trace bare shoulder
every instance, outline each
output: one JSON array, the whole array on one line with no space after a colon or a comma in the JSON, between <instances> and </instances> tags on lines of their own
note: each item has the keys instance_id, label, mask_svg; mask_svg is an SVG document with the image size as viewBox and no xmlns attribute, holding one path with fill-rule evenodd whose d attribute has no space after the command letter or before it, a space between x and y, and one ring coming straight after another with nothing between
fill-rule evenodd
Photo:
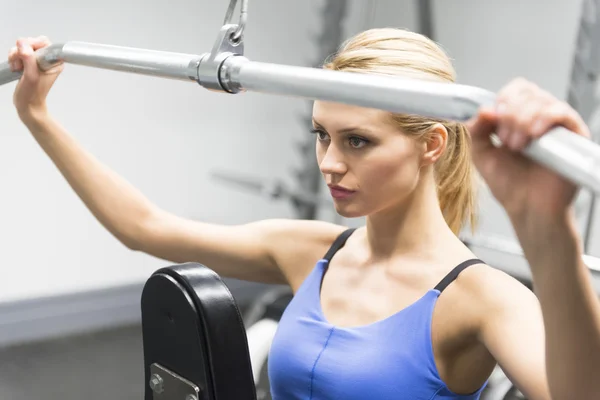
<instances>
[{"instance_id":1,"label":"bare shoulder","mask_svg":"<svg viewBox=\"0 0 600 400\"><path fill-rule=\"evenodd\" d=\"M478 264L470 267L463 271L456 280L456 295L468 302L470 310L469 314L480 328L490 320L508 314L531 307L537 307L538 301L534 293L520 281L506 273L498 269L485 264Z\"/></svg>"},{"instance_id":2,"label":"bare shoulder","mask_svg":"<svg viewBox=\"0 0 600 400\"><path fill-rule=\"evenodd\" d=\"M294 291L298 288L313 268L317 261L322 258L335 240L347 227L323 221L314 220L272 219L260 222L267 244L270 255Z\"/></svg>"},{"instance_id":3,"label":"bare shoulder","mask_svg":"<svg viewBox=\"0 0 600 400\"><path fill-rule=\"evenodd\" d=\"M511 306L520 302L524 298L535 298L533 292L520 281L501 270L482 263L470 267L463 271L455 281L462 294L478 300L483 306L502 307Z\"/></svg>"}]
</instances>

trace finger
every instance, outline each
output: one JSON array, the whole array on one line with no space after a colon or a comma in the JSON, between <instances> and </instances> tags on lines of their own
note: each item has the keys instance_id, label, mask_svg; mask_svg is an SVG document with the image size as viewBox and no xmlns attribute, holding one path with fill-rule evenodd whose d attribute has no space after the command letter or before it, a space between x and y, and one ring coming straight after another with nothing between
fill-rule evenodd
<instances>
[{"instance_id":1,"label":"finger","mask_svg":"<svg viewBox=\"0 0 600 400\"><path fill-rule=\"evenodd\" d=\"M532 128L532 136L536 138L541 136L550 130L553 126L562 126L571 131L579 135L589 138L591 137L589 129L579 114L570 106L566 102L556 101L546 107L546 108L543 112L539 114Z\"/></svg>"},{"instance_id":2,"label":"finger","mask_svg":"<svg viewBox=\"0 0 600 400\"><path fill-rule=\"evenodd\" d=\"M486 159L491 159L493 154L497 149L493 142L492 143L491 135L495 130L497 121L497 117L494 109L489 107L482 107L476 116L469 121L466 125L470 134L472 153L472 158L475 164L480 168L484 168L482 164L486 162Z\"/></svg>"},{"instance_id":3,"label":"finger","mask_svg":"<svg viewBox=\"0 0 600 400\"><path fill-rule=\"evenodd\" d=\"M511 129L511 123L510 118L506 116L509 112L509 106L506 101L501 101L496 104L497 124L497 135L501 142L505 145L508 141L510 135Z\"/></svg>"},{"instance_id":4,"label":"finger","mask_svg":"<svg viewBox=\"0 0 600 400\"><path fill-rule=\"evenodd\" d=\"M14 71L22 71L24 67L22 60L19 58L17 58L14 62Z\"/></svg>"},{"instance_id":5,"label":"finger","mask_svg":"<svg viewBox=\"0 0 600 400\"><path fill-rule=\"evenodd\" d=\"M15 46L11 48L8 53L8 62L11 63L14 61L17 56L17 50L16 46Z\"/></svg>"},{"instance_id":6,"label":"finger","mask_svg":"<svg viewBox=\"0 0 600 400\"><path fill-rule=\"evenodd\" d=\"M513 151L522 151L534 137L533 132L534 132L533 127L540 115L544 112L550 102L544 94L539 91L534 92L529 95L526 100L521 106L516 118L516 123L511 134L508 144L509 149Z\"/></svg>"},{"instance_id":7,"label":"finger","mask_svg":"<svg viewBox=\"0 0 600 400\"><path fill-rule=\"evenodd\" d=\"M499 92L497 105L499 117L498 128L498 137L507 148L514 151L522 148L528 139L528 127L531 123L531 119L536 112L541 98L539 94L540 89L534 84L522 78L517 78L512 81Z\"/></svg>"},{"instance_id":8,"label":"finger","mask_svg":"<svg viewBox=\"0 0 600 400\"><path fill-rule=\"evenodd\" d=\"M485 131L489 130L488 126L490 123L495 124L497 116L495 111L493 107L487 106L482 106L477 110L477 114L468 121L466 123L470 129L472 129L471 135L486 135L490 133Z\"/></svg>"},{"instance_id":9,"label":"finger","mask_svg":"<svg viewBox=\"0 0 600 400\"><path fill-rule=\"evenodd\" d=\"M9 52L8 58L8 62L10 66L12 71L18 71L22 68L22 64L19 58L18 57L18 52L16 47L13 47Z\"/></svg>"},{"instance_id":10,"label":"finger","mask_svg":"<svg viewBox=\"0 0 600 400\"><path fill-rule=\"evenodd\" d=\"M22 69L22 64L20 59L19 56L17 47L16 46L10 49L8 59L9 64L11 64L16 66L20 65ZM15 70L18 69L15 66Z\"/></svg>"},{"instance_id":11,"label":"finger","mask_svg":"<svg viewBox=\"0 0 600 400\"><path fill-rule=\"evenodd\" d=\"M28 38L29 42L31 46L34 51L50 46L52 44L48 37L44 36L39 36L34 38ZM64 67L64 61L53 63L52 67L44 71L47 74L51 74L58 73L62 71Z\"/></svg>"},{"instance_id":12,"label":"finger","mask_svg":"<svg viewBox=\"0 0 600 400\"><path fill-rule=\"evenodd\" d=\"M51 41L45 36L40 36L33 38L29 38L30 45L31 45L34 51L47 47L51 45Z\"/></svg>"},{"instance_id":13,"label":"finger","mask_svg":"<svg viewBox=\"0 0 600 400\"><path fill-rule=\"evenodd\" d=\"M478 113L465 124L469 131L472 140L478 142L481 140L483 144L489 140L489 135L494 132L497 121L497 117L494 109L490 107L481 107L478 111Z\"/></svg>"},{"instance_id":14,"label":"finger","mask_svg":"<svg viewBox=\"0 0 600 400\"><path fill-rule=\"evenodd\" d=\"M34 78L38 76L39 72L37 61L35 56L34 51L27 39L20 39L17 41L17 45L19 56L23 64L23 69L25 74L31 78Z\"/></svg>"},{"instance_id":15,"label":"finger","mask_svg":"<svg viewBox=\"0 0 600 400\"><path fill-rule=\"evenodd\" d=\"M498 94L496 108L498 115L498 130L497 134L503 145L508 146L511 140L511 136L518 122L517 117L523 102L524 104L523 98L528 89L527 82L519 78L512 81L501 90Z\"/></svg>"},{"instance_id":16,"label":"finger","mask_svg":"<svg viewBox=\"0 0 600 400\"><path fill-rule=\"evenodd\" d=\"M19 49L15 46L10 50L9 55L9 64L10 64L13 71L19 71L23 70L23 63L20 57L18 50Z\"/></svg>"},{"instance_id":17,"label":"finger","mask_svg":"<svg viewBox=\"0 0 600 400\"><path fill-rule=\"evenodd\" d=\"M497 103L505 103L512 104L519 99L527 95L536 89L537 87L534 83L522 78L515 78L502 88L497 94Z\"/></svg>"}]
</instances>

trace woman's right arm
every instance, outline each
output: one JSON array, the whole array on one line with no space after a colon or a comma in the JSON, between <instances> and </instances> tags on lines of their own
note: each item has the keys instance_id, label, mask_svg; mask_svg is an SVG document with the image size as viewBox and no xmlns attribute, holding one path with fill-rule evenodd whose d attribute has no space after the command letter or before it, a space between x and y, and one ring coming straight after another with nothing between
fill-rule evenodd
<instances>
[{"instance_id":1,"label":"woman's right arm","mask_svg":"<svg viewBox=\"0 0 600 400\"><path fill-rule=\"evenodd\" d=\"M320 221L278 220L267 220L241 225L229 226L198 222L184 219L160 209L124 179L99 161L90 153L81 147L77 142L47 111L45 97L62 69L62 65L46 73L39 71L33 53L34 49L47 46L49 42L45 37L18 42L24 46L12 50L8 57L14 70L24 68L24 74L16 88L14 102L20 117L41 147L54 163L72 188L101 224L128 248L174 262L201 262L223 276L270 283L288 283L294 288L300 285L307 272L324 253L343 228L339 226Z\"/></svg>"}]
</instances>

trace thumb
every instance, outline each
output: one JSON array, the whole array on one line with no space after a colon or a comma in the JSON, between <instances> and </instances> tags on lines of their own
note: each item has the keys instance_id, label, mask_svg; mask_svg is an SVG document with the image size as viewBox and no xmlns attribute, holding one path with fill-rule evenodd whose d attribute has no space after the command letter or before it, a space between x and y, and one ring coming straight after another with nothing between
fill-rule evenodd
<instances>
[{"instance_id":1,"label":"thumb","mask_svg":"<svg viewBox=\"0 0 600 400\"><path fill-rule=\"evenodd\" d=\"M498 148L492 141L491 136L497 128L498 118L494 109L490 107L481 107L477 115L467 122L466 125L469 131L471 138L472 160L474 164L486 181L495 173L498 167L498 163L506 161L507 156L504 152L502 148Z\"/></svg>"},{"instance_id":2,"label":"thumb","mask_svg":"<svg viewBox=\"0 0 600 400\"><path fill-rule=\"evenodd\" d=\"M37 63L37 59L34 51L32 47L29 42L25 39L19 39L17 42L17 46L19 54L24 66L24 72L31 80L31 78L35 79L39 74L39 68Z\"/></svg>"},{"instance_id":3,"label":"thumb","mask_svg":"<svg viewBox=\"0 0 600 400\"><path fill-rule=\"evenodd\" d=\"M497 122L497 116L493 108L485 107L481 107L478 112L478 114L466 123L466 125L470 133L472 142L473 150L477 152L486 152L492 150L494 147L490 139L490 136L496 128Z\"/></svg>"}]
</instances>

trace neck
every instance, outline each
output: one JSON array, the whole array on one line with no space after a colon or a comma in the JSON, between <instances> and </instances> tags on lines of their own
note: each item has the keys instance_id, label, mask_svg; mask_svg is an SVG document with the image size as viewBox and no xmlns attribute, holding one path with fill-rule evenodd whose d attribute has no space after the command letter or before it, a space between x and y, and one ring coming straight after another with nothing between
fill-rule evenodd
<instances>
[{"instance_id":1,"label":"neck","mask_svg":"<svg viewBox=\"0 0 600 400\"><path fill-rule=\"evenodd\" d=\"M388 259L398 255L430 253L432 248L439 249L441 244L450 240L457 240L456 236L447 225L440 209L434 186L425 184L423 188L417 188L414 193L400 204L368 216L366 220L366 236L372 259Z\"/></svg>"}]
</instances>

